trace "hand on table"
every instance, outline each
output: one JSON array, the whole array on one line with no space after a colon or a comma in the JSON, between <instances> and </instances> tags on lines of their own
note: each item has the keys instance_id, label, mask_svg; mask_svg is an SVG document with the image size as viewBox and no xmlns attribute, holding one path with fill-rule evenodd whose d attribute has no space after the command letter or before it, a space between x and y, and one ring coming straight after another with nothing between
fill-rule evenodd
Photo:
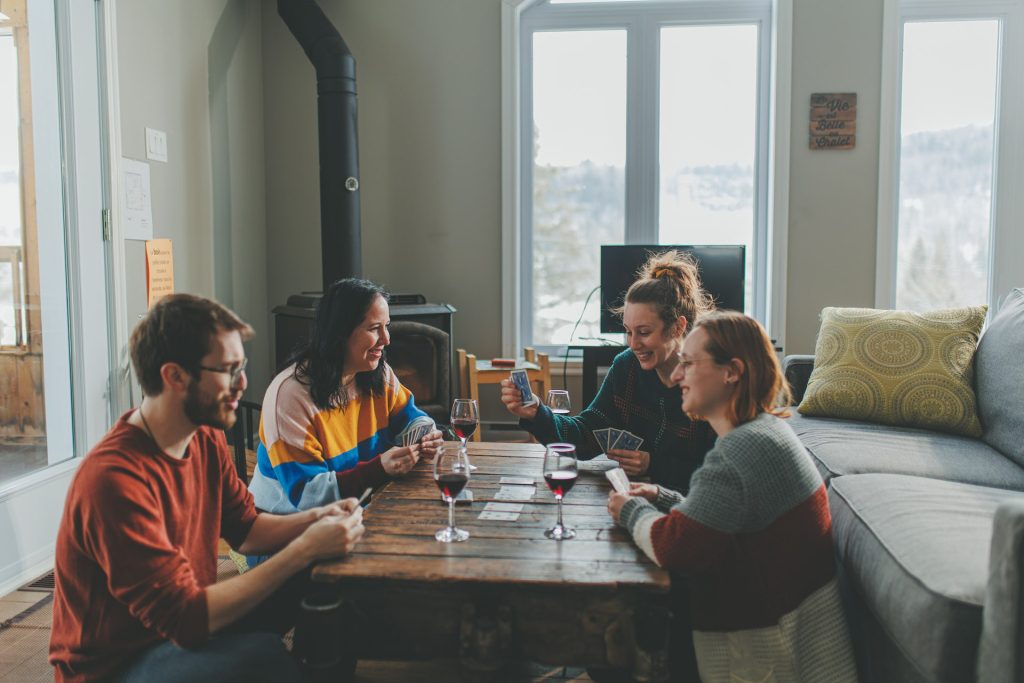
<instances>
[{"instance_id":1,"label":"hand on table","mask_svg":"<svg viewBox=\"0 0 1024 683\"><path fill-rule=\"evenodd\" d=\"M427 461L432 461L444 444L442 431L435 430L422 437L419 443L420 448L419 455Z\"/></svg>"},{"instance_id":2,"label":"hand on table","mask_svg":"<svg viewBox=\"0 0 1024 683\"><path fill-rule=\"evenodd\" d=\"M650 464L650 454L645 451L639 451L616 449L609 449L606 454L608 458L619 463L627 476L632 477L643 476L647 471Z\"/></svg>"},{"instance_id":3,"label":"hand on table","mask_svg":"<svg viewBox=\"0 0 1024 683\"><path fill-rule=\"evenodd\" d=\"M500 397L507 410L514 415L523 419L531 420L535 419L538 409L539 402L528 406L523 406L522 401L522 394L510 379L505 379L500 382L501 389L501 393Z\"/></svg>"},{"instance_id":4,"label":"hand on table","mask_svg":"<svg viewBox=\"0 0 1024 683\"><path fill-rule=\"evenodd\" d=\"M397 446L390 449L381 454L381 462L384 469L387 474L392 477L401 475L410 471L419 460L421 447L419 443L408 446Z\"/></svg>"}]
</instances>

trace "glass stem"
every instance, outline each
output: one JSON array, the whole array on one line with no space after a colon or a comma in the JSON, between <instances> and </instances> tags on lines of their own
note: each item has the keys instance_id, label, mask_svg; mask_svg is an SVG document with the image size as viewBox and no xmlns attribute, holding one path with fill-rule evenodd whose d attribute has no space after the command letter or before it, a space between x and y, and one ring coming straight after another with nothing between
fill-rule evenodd
<instances>
[{"instance_id":1,"label":"glass stem","mask_svg":"<svg viewBox=\"0 0 1024 683\"><path fill-rule=\"evenodd\" d=\"M449 496L449 517L448 526L450 531L454 531L454 504L455 502L454 497Z\"/></svg>"},{"instance_id":2,"label":"glass stem","mask_svg":"<svg viewBox=\"0 0 1024 683\"><path fill-rule=\"evenodd\" d=\"M562 507L562 496L557 496L558 509L558 513L557 528L563 528Z\"/></svg>"}]
</instances>

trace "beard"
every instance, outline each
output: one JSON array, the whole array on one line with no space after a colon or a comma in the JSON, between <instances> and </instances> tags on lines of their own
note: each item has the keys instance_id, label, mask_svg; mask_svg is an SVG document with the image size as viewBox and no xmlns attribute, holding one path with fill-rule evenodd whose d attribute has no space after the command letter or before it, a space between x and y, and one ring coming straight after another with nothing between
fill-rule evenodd
<instances>
[{"instance_id":1,"label":"beard","mask_svg":"<svg viewBox=\"0 0 1024 683\"><path fill-rule=\"evenodd\" d=\"M189 420L197 426L210 426L224 430L228 430L236 423L237 417L234 411L228 409L224 402L203 394L200 390L197 382L193 381L188 388L184 405L184 411Z\"/></svg>"}]
</instances>

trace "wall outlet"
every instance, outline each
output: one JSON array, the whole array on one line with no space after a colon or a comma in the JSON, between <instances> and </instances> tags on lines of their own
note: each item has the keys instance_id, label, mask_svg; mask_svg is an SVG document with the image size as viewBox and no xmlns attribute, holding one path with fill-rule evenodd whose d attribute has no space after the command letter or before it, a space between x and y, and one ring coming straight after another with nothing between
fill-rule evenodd
<instances>
[{"instance_id":1,"label":"wall outlet","mask_svg":"<svg viewBox=\"0 0 1024 683\"><path fill-rule=\"evenodd\" d=\"M165 132L155 129L145 128L146 138L146 146L147 158L155 161L168 162L167 151L167 137Z\"/></svg>"}]
</instances>

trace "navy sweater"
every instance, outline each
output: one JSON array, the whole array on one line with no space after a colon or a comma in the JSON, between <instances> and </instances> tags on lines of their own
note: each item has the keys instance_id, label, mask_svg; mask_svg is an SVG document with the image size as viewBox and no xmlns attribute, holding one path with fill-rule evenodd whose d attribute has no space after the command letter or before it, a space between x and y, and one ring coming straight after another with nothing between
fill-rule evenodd
<instances>
[{"instance_id":1,"label":"navy sweater","mask_svg":"<svg viewBox=\"0 0 1024 683\"><path fill-rule=\"evenodd\" d=\"M609 427L628 430L645 440L639 449L651 454L651 463L647 474L653 482L683 492L688 491L691 477L715 442L714 432L705 421L692 421L681 409L681 396L678 387L665 387L654 370L643 370L633 352L627 349L615 358L599 391L591 405L576 416L556 416L545 406L541 405L534 420L520 420L520 425L543 443L568 442L577 445L577 456L581 459L590 459L600 454L601 450L593 435L593 431Z\"/></svg>"}]
</instances>

